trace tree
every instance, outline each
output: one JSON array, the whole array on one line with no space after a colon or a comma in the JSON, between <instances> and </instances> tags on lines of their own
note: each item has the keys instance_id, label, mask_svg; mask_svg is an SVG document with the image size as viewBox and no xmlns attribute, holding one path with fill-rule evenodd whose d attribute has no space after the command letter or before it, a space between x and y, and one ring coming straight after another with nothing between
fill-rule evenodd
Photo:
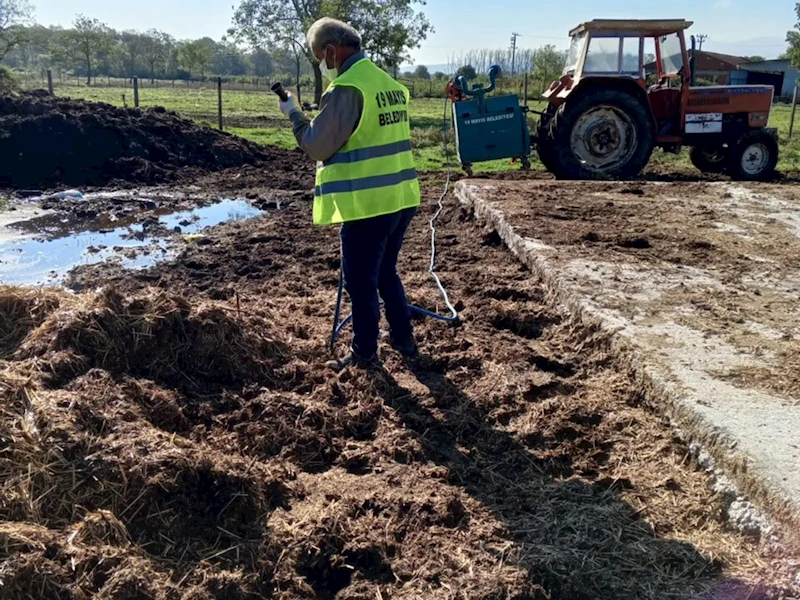
<instances>
[{"instance_id":1,"label":"tree","mask_svg":"<svg viewBox=\"0 0 800 600\"><path fill-rule=\"evenodd\" d=\"M794 30L787 32L786 41L790 44L785 56L791 61L793 67L797 68L800 67L800 3L796 3L795 7L795 11L799 22L794 25Z\"/></svg>"},{"instance_id":2,"label":"tree","mask_svg":"<svg viewBox=\"0 0 800 600\"><path fill-rule=\"evenodd\" d=\"M420 79L424 79L429 80L431 79L431 75L427 67L423 65L418 65L414 72L414 77Z\"/></svg>"},{"instance_id":3,"label":"tree","mask_svg":"<svg viewBox=\"0 0 800 600\"><path fill-rule=\"evenodd\" d=\"M81 65L86 68L87 85L91 85L92 67L100 55L108 51L112 45L111 33L108 27L96 19L91 19L79 14L73 24L73 29L66 30L62 37L62 46L55 52L60 52L72 62Z\"/></svg>"},{"instance_id":4,"label":"tree","mask_svg":"<svg viewBox=\"0 0 800 600\"><path fill-rule=\"evenodd\" d=\"M302 103L302 94L300 81L303 64L306 60L305 47L293 38L289 37L284 39L283 45L276 54L276 60L288 60L291 64L294 71L294 80L296 84L296 95L298 103Z\"/></svg>"},{"instance_id":5,"label":"tree","mask_svg":"<svg viewBox=\"0 0 800 600\"><path fill-rule=\"evenodd\" d=\"M304 31L315 21L324 16L336 18L350 22L362 34L364 50L383 67L390 68L395 67L407 59L406 53L420 44L432 29L425 16L413 10L416 4L424 5L424 0L241 0L234 16L234 26L230 32L239 39L246 41L254 48L275 47L302 49L303 56L312 66L315 85L315 101L319 102L322 92L322 78L318 63L306 41Z\"/></svg>"},{"instance_id":6,"label":"tree","mask_svg":"<svg viewBox=\"0 0 800 600\"><path fill-rule=\"evenodd\" d=\"M154 29L150 29L143 35L142 58L148 68L152 83L158 74L166 71L166 63L169 57L170 48L174 45L174 40L167 34Z\"/></svg>"},{"instance_id":7,"label":"tree","mask_svg":"<svg viewBox=\"0 0 800 600\"><path fill-rule=\"evenodd\" d=\"M119 36L119 40L122 52L122 59L123 67L126 77L132 77L137 75L137 66L143 54L146 43L146 37L137 31L124 31Z\"/></svg>"},{"instance_id":8,"label":"tree","mask_svg":"<svg viewBox=\"0 0 800 600\"><path fill-rule=\"evenodd\" d=\"M181 66L193 75L198 71L200 72L200 77L204 79L206 70L209 66L213 57L216 44L212 39L206 37L187 43L180 49L179 58Z\"/></svg>"},{"instance_id":9,"label":"tree","mask_svg":"<svg viewBox=\"0 0 800 600\"><path fill-rule=\"evenodd\" d=\"M28 24L32 15L32 10L27 0L0 0L0 62L13 49L25 43L29 40L29 29L24 25Z\"/></svg>"},{"instance_id":10,"label":"tree","mask_svg":"<svg viewBox=\"0 0 800 600\"><path fill-rule=\"evenodd\" d=\"M215 49L212 64L214 73L222 75L242 76L248 72L248 66L245 55L236 45L229 43L224 37L222 42L215 45Z\"/></svg>"},{"instance_id":11,"label":"tree","mask_svg":"<svg viewBox=\"0 0 800 600\"><path fill-rule=\"evenodd\" d=\"M465 77L469 81L477 78L477 73L475 68L471 65L464 65L457 70L457 75Z\"/></svg>"},{"instance_id":12,"label":"tree","mask_svg":"<svg viewBox=\"0 0 800 600\"><path fill-rule=\"evenodd\" d=\"M343 14L348 15L349 21L362 35L365 50L377 64L388 70L395 70L399 65L410 61L409 51L419 47L422 41L426 39L428 34L433 32L432 26L424 15L413 10L415 4L425 5L425 0L349 0L352 8Z\"/></svg>"},{"instance_id":13,"label":"tree","mask_svg":"<svg viewBox=\"0 0 800 600\"><path fill-rule=\"evenodd\" d=\"M446 80L449 77L444 72L438 71L433 74L433 78L438 81Z\"/></svg>"},{"instance_id":14,"label":"tree","mask_svg":"<svg viewBox=\"0 0 800 600\"><path fill-rule=\"evenodd\" d=\"M13 68L30 71L50 68L52 62L49 48L60 34L59 30L44 27L40 25L25 28L24 41L9 50L2 62Z\"/></svg>"},{"instance_id":15,"label":"tree","mask_svg":"<svg viewBox=\"0 0 800 600\"><path fill-rule=\"evenodd\" d=\"M743 57L745 61L745 62L752 63L763 62L765 61L765 57L758 55L754 55L750 56L747 56Z\"/></svg>"},{"instance_id":16,"label":"tree","mask_svg":"<svg viewBox=\"0 0 800 600\"><path fill-rule=\"evenodd\" d=\"M543 86L547 86L553 81L560 77L565 65L566 59L566 52L560 51L553 45L545 45L537 50L533 57L533 75L534 79L541 80Z\"/></svg>"},{"instance_id":17,"label":"tree","mask_svg":"<svg viewBox=\"0 0 800 600\"><path fill-rule=\"evenodd\" d=\"M252 53L250 58L253 66L254 74L258 77L265 77L270 75L274 72L273 61L269 53L264 48L257 48Z\"/></svg>"}]
</instances>

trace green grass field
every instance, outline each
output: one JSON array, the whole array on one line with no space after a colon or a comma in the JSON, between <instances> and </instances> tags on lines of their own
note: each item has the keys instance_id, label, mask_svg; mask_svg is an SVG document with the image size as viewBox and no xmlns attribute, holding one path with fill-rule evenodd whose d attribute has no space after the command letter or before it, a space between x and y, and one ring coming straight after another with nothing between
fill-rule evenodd
<instances>
[{"instance_id":1,"label":"green grass field","mask_svg":"<svg viewBox=\"0 0 800 600\"><path fill-rule=\"evenodd\" d=\"M290 149L296 145L288 123L280 113L276 96L268 92L251 92L223 90L223 112L230 132L261 144L278 146ZM444 111L444 100L436 98L412 99L411 119L412 137L419 168L425 170L440 170L446 165L443 144L442 122ZM217 120L217 91L213 89L188 89L179 87L173 88L144 88L140 90L140 107L161 106L208 125L215 124ZM796 170L800 158L800 131L789 141L788 136L790 108L784 105L774 105L769 125L778 128L781 141L779 167L781 171ZM103 102L118 106L123 106L123 93L129 106L133 104L133 89L101 87L67 86L55 88L57 95ZM686 149L679 156L655 150L652 159L654 163L690 166ZM492 161L475 165L475 172L481 172L516 169L520 167L507 161ZM542 169L541 164L533 157L533 169ZM531 108L542 108L540 103L532 103ZM255 118L260 119L257 127L252 126ZM450 152L454 151L451 137ZM796 126L800 130L800 122Z\"/></svg>"}]
</instances>

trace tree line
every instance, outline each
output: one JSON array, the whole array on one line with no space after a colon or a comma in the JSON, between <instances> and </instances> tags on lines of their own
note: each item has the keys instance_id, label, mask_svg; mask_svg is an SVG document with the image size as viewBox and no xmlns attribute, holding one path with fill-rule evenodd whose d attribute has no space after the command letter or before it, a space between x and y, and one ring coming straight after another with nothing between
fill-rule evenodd
<instances>
[{"instance_id":1,"label":"tree line","mask_svg":"<svg viewBox=\"0 0 800 600\"><path fill-rule=\"evenodd\" d=\"M0 61L11 68L31 72L48 70L82 76L91 85L92 77L103 76L124 78L177 79L201 79L213 74L228 77L268 77L278 74L290 85L294 85L297 78L312 75L311 65L304 59L300 61L284 48L262 49L244 49L225 39L219 42L207 37L194 40L178 40L169 34L155 29L144 31L117 31L94 19L79 15L71 28L49 27L34 25L19 27L14 30L14 44L0 34L0 40L6 40L6 44L0 44Z\"/></svg>"},{"instance_id":2,"label":"tree line","mask_svg":"<svg viewBox=\"0 0 800 600\"><path fill-rule=\"evenodd\" d=\"M379 64L397 76L444 80L457 72L471 79L485 74L491 65L499 64L506 75L519 75L526 71L536 80L549 81L559 76L565 61L565 53L550 45L536 49L498 50L484 49L468 51L450 58L448 72L429 73L427 67L419 66L414 71L399 73L400 66L409 61L409 51L419 46L433 29L424 15L414 10L414 4L423 4L422 0L305 0L299 3L294 0L241 0L227 35L219 41L206 37L193 40L178 40L168 33L155 29L118 31L93 18L78 14L70 27L45 27L35 23L28 0L0 0L0 62L19 71L35 72L51 69L56 73L82 76L90 86L94 77L169 79L202 79L211 75L227 77L279 77L288 85L314 85L317 99L323 89L318 64L306 42L304 33L310 23L322 16L344 16L363 34L365 51Z\"/></svg>"},{"instance_id":3,"label":"tree line","mask_svg":"<svg viewBox=\"0 0 800 600\"><path fill-rule=\"evenodd\" d=\"M22 70L51 70L85 76L88 85L96 75L177 79L203 78L211 74L226 76L264 76L278 75L289 85L294 85L305 75L313 84L317 101L324 89L319 65L305 38L305 32L313 22L324 16L346 20L362 33L365 52L381 66L396 73L399 66L409 60L409 51L418 47L432 29L427 19L415 6L425 4L423 0L241 0L235 11L232 26L225 37L218 42L208 37L192 40L178 40L167 33L153 29L146 31L117 31L95 19L78 14L70 28L40 26L34 23L29 0L0 0L0 63Z\"/></svg>"},{"instance_id":4,"label":"tree line","mask_svg":"<svg viewBox=\"0 0 800 600\"><path fill-rule=\"evenodd\" d=\"M455 72L459 69L468 66L473 68L477 75L486 74L492 65L499 65L506 76L519 76L527 72L534 80L551 81L561 76L566 62L567 52L559 50L553 45L546 45L536 49L526 48L518 48L514 51L508 48L496 49L481 49L469 50L450 57L448 63L448 70Z\"/></svg>"},{"instance_id":5,"label":"tree line","mask_svg":"<svg viewBox=\"0 0 800 600\"><path fill-rule=\"evenodd\" d=\"M469 50L449 57L447 65L447 73L440 71L432 73L423 65L419 65L413 70L403 72L403 76L409 78L443 80L454 74L463 75L469 80L485 76L493 65L499 65L505 77L519 77L527 73L533 80L549 82L560 77L565 65L567 53L559 50L553 45L546 45L536 49L518 48L514 51L506 48L496 49L479 49Z\"/></svg>"}]
</instances>

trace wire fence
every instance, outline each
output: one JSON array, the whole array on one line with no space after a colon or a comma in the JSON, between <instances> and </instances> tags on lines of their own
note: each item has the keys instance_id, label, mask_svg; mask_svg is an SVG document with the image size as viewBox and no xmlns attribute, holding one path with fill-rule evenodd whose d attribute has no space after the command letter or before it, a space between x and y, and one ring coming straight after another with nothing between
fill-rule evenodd
<instances>
[{"instance_id":1,"label":"wire fence","mask_svg":"<svg viewBox=\"0 0 800 600\"><path fill-rule=\"evenodd\" d=\"M86 76L58 73L52 73L52 84L54 89L65 88L118 88L133 91L135 79L140 90L153 89L170 90L217 90L220 79L223 91L237 91L247 93L269 93L272 84L282 79L278 77L214 77L195 79L121 78L106 76L93 76L88 83ZM447 80L437 79L414 79L399 77L398 81L404 84L410 91L412 98L444 98L446 93ZM525 77L502 77L497 80L497 94L514 93L523 96L525 88ZM46 71L39 74L25 72L18 75L23 89L48 89L48 83ZM307 100L314 97L314 83L304 78L299 85L293 82L287 85L284 78L284 86ZM528 100L536 100L548 86L550 82L528 77ZM484 82L480 77L476 82Z\"/></svg>"}]
</instances>

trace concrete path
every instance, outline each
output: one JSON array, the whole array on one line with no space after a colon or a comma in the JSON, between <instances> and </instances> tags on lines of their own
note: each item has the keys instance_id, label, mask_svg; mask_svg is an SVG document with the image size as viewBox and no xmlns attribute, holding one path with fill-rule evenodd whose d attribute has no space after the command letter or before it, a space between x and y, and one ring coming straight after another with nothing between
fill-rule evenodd
<instances>
[{"instance_id":1,"label":"concrete path","mask_svg":"<svg viewBox=\"0 0 800 600\"><path fill-rule=\"evenodd\" d=\"M495 230L510 249L544 281L556 300L571 311L613 333L613 346L638 379L649 400L657 404L691 446L701 464L716 471L719 490L730 494L729 513L734 526L763 533L769 526L762 513L783 524L781 530L800 541L800 376L793 367L800 364L800 264L792 259L800 254L800 203L789 186L750 188L733 184L647 184L571 183L461 180L455 188L458 199ZM620 237L615 238L603 228L619 221ZM694 254L692 248L710 249L709 258Z\"/></svg>"}]
</instances>

